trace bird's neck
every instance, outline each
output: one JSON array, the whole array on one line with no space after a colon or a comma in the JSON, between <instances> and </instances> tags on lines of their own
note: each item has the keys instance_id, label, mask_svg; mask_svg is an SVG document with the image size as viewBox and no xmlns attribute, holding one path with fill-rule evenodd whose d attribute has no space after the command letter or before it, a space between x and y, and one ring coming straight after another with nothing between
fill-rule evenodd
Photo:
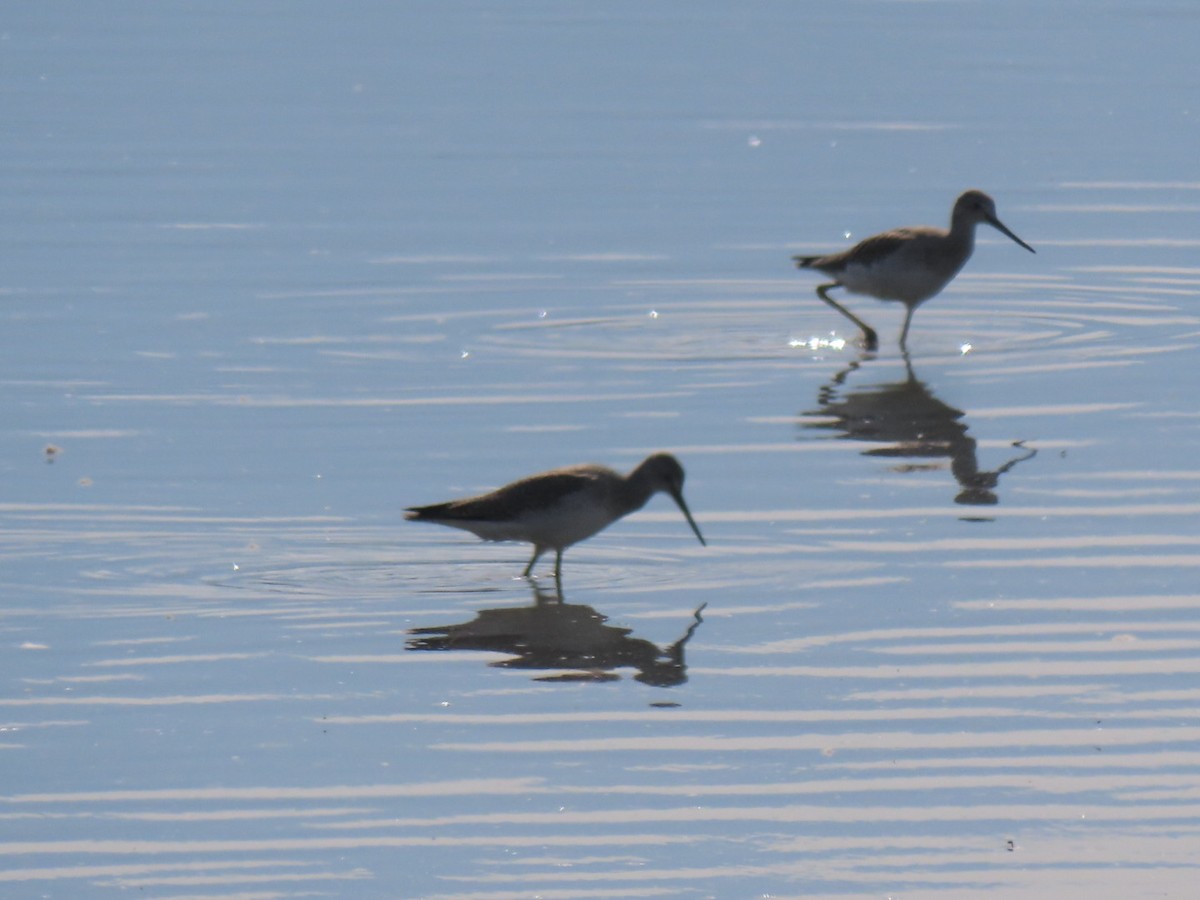
<instances>
[{"instance_id":1,"label":"bird's neck","mask_svg":"<svg viewBox=\"0 0 1200 900\"><path fill-rule=\"evenodd\" d=\"M952 220L948 236L952 243L969 251L973 250L977 221L963 217Z\"/></svg>"},{"instance_id":2,"label":"bird's neck","mask_svg":"<svg viewBox=\"0 0 1200 900\"><path fill-rule=\"evenodd\" d=\"M655 489L652 485L648 476L639 471L634 471L625 481L621 483L616 493L616 501L625 514L641 509L655 493Z\"/></svg>"}]
</instances>

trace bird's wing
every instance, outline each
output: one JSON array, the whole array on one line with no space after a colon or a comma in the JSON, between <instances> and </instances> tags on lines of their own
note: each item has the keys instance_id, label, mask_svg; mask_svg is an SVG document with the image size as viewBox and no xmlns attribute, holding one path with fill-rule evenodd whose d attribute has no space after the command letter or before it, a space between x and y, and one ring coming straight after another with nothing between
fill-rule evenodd
<instances>
[{"instance_id":1,"label":"bird's wing","mask_svg":"<svg viewBox=\"0 0 1200 900\"><path fill-rule=\"evenodd\" d=\"M900 248L911 245L913 238L921 235L921 229L907 228L898 228L866 238L845 253L853 255L854 262L862 265L870 266L880 260L893 254Z\"/></svg>"},{"instance_id":2,"label":"bird's wing","mask_svg":"<svg viewBox=\"0 0 1200 900\"><path fill-rule=\"evenodd\" d=\"M793 256L799 268L811 268L831 273L835 273L850 264L868 267L900 250L908 248L914 243L913 239L925 235L930 229L922 227L914 228L898 228L868 237L851 247L837 253L817 257L809 256Z\"/></svg>"},{"instance_id":3,"label":"bird's wing","mask_svg":"<svg viewBox=\"0 0 1200 900\"><path fill-rule=\"evenodd\" d=\"M451 501L446 503L411 509L417 518L433 518L445 520L507 521L522 511L552 506L584 488L594 480L595 476L585 471L572 471L566 470L534 476L514 482L488 494Z\"/></svg>"}]
</instances>

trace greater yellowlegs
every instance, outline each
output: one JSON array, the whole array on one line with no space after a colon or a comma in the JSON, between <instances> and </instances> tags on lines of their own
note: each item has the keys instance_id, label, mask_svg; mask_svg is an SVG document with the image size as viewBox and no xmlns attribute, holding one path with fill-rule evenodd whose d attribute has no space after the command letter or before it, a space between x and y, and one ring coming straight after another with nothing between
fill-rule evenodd
<instances>
[{"instance_id":1,"label":"greater yellowlegs","mask_svg":"<svg viewBox=\"0 0 1200 900\"><path fill-rule=\"evenodd\" d=\"M675 457L661 452L648 457L626 476L602 465L586 464L551 470L513 482L490 493L406 510L407 519L433 522L470 531L484 540L530 542L535 550L522 575L529 577L539 557L550 548L556 552L555 577L560 580L563 550L595 534L622 517L643 507L655 493L664 492L673 498L702 544L706 543L682 496L685 472Z\"/></svg>"},{"instance_id":2,"label":"greater yellowlegs","mask_svg":"<svg viewBox=\"0 0 1200 900\"><path fill-rule=\"evenodd\" d=\"M998 219L992 197L978 190L968 190L958 197L952 209L950 230L927 226L900 228L868 237L847 250L824 256L794 256L797 267L817 270L835 278L832 282L818 286L816 292L821 299L855 323L862 331L866 348L874 350L878 345L877 334L872 328L829 296L828 289L843 286L848 292L904 303L907 309L899 344L904 348L913 312L920 304L939 293L957 274L973 253L976 224L987 223L1029 251L1036 252Z\"/></svg>"}]
</instances>

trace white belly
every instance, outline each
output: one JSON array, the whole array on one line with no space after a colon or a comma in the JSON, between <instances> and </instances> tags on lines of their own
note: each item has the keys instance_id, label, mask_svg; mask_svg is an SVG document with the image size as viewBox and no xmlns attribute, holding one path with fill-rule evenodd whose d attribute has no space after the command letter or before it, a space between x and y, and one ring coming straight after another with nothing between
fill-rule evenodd
<instances>
[{"instance_id":1,"label":"white belly","mask_svg":"<svg viewBox=\"0 0 1200 900\"><path fill-rule=\"evenodd\" d=\"M545 509L523 511L513 519L498 521L461 520L444 522L470 531L486 541L522 541L549 548L562 549L590 537L609 525L616 518L600 504L572 501L568 499Z\"/></svg>"},{"instance_id":2,"label":"white belly","mask_svg":"<svg viewBox=\"0 0 1200 900\"><path fill-rule=\"evenodd\" d=\"M848 291L885 300L899 301L911 306L915 306L940 292L958 272L958 267L951 269L923 264L921 260L906 261L907 254L897 254L869 265L849 264L839 276L839 281Z\"/></svg>"}]
</instances>

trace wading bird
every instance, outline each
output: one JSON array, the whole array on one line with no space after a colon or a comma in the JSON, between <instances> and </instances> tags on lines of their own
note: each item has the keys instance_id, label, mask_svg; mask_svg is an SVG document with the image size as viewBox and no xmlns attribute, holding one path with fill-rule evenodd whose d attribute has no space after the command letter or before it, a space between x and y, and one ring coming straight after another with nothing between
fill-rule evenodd
<instances>
[{"instance_id":1,"label":"wading bird","mask_svg":"<svg viewBox=\"0 0 1200 900\"><path fill-rule=\"evenodd\" d=\"M899 345L904 349L913 312L921 304L937 294L956 276L973 252L976 226L981 223L989 224L1032 253L1036 252L998 219L993 199L979 190L968 190L958 197L952 209L950 230L927 226L898 228L866 238L849 249L829 255L792 257L798 268L819 270L835 280L817 287L816 292L821 299L861 328L867 349L874 350L878 345L878 336L872 328L828 295L829 288L842 287L851 293L903 303L907 309Z\"/></svg>"},{"instance_id":2,"label":"wading bird","mask_svg":"<svg viewBox=\"0 0 1200 900\"><path fill-rule=\"evenodd\" d=\"M702 545L706 544L681 494L686 473L673 455L660 453L649 456L626 476L601 465L587 464L555 469L521 479L489 493L428 506L408 508L406 519L433 522L470 531L486 541L522 541L533 544L534 552L522 575L529 577L538 558L549 549L556 551L555 578L560 580L563 550L597 533L619 519L643 507L654 494L664 491L676 502Z\"/></svg>"}]
</instances>

